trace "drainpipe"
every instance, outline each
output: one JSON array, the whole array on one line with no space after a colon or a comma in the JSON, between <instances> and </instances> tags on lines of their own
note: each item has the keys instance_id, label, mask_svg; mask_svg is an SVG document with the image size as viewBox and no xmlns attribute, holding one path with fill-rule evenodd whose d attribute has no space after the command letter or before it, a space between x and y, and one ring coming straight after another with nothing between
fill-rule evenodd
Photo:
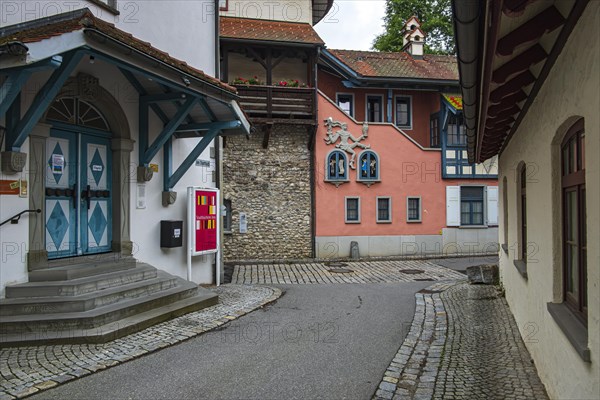
<instances>
[{"instance_id":1,"label":"drainpipe","mask_svg":"<svg viewBox=\"0 0 600 400\"><path fill-rule=\"evenodd\" d=\"M393 92L391 88L388 88L387 93L387 122L389 123L393 123Z\"/></svg>"},{"instance_id":2,"label":"drainpipe","mask_svg":"<svg viewBox=\"0 0 600 400\"><path fill-rule=\"evenodd\" d=\"M222 177L223 177L222 168L222 137L219 135L213 140L215 156L215 187L221 191L220 199L220 203L218 206L222 210L224 202L223 194L222 190L223 186ZM220 31L219 0L214 0L215 14L215 46L214 74L215 78L220 79L221 74L220 67ZM221 267L219 268L215 265L215 281L222 284L224 280L223 255L223 247L224 239L222 223L223 219L221 216L221 221L217 221L221 225L219 242L221 247L216 255L220 260L215 260L215 264L219 264ZM218 272L220 276L216 276ZM220 211L218 215L222 214Z\"/></svg>"},{"instance_id":3,"label":"drainpipe","mask_svg":"<svg viewBox=\"0 0 600 400\"><path fill-rule=\"evenodd\" d=\"M215 53L215 72L214 74L215 78L220 79L221 74L220 73L220 15L219 0L214 0L215 12Z\"/></svg>"},{"instance_id":4,"label":"drainpipe","mask_svg":"<svg viewBox=\"0 0 600 400\"><path fill-rule=\"evenodd\" d=\"M316 203L315 205L316 197L315 189L316 181L315 176L316 154L316 135L318 128L319 120L319 114L318 101L319 97L318 92L318 63L321 53L321 47L317 47L317 56L314 62L313 69L313 73L316 93L315 98L315 104L313 108L316 114L315 116L317 125L314 128L314 132L312 135L312 142L310 147L312 153L309 158L310 162L310 184L311 206L311 245L312 257L316 258Z\"/></svg>"}]
</instances>

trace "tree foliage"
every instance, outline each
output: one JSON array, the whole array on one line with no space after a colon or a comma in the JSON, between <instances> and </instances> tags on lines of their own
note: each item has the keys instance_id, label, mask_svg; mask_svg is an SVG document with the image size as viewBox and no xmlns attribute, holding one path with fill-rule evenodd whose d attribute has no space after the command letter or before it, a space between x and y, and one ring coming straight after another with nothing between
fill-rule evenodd
<instances>
[{"instance_id":1,"label":"tree foliage","mask_svg":"<svg viewBox=\"0 0 600 400\"><path fill-rule=\"evenodd\" d=\"M380 51L401 51L403 46L402 29L406 21L413 15L417 17L421 23L421 28L426 34L425 52L432 54L455 54L455 49L451 5L450 0L386 0L385 32L374 39L373 48Z\"/></svg>"}]
</instances>

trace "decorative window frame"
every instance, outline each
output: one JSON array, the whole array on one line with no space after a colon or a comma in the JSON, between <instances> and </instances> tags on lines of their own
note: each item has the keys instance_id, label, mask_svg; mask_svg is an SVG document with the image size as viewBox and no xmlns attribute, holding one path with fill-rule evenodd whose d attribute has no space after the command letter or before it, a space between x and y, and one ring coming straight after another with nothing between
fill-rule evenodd
<instances>
[{"instance_id":1,"label":"decorative window frame","mask_svg":"<svg viewBox=\"0 0 600 400\"><path fill-rule=\"evenodd\" d=\"M337 148L333 149L327 153L325 161L324 181L336 185L336 187L344 183L349 182L349 163L347 153ZM345 169L345 178L331 178L329 172L329 162L330 158L335 152L341 154L344 159Z\"/></svg>"},{"instance_id":2,"label":"decorative window frame","mask_svg":"<svg viewBox=\"0 0 600 400\"><path fill-rule=\"evenodd\" d=\"M411 130L413 129L413 95L394 95L394 125L400 129ZM398 99L408 99L408 105L409 111L408 109L409 119L409 125L398 125L397 120L398 103Z\"/></svg>"},{"instance_id":3,"label":"decorative window frame","mask_svg":"<svg viewBox=\"0 0 600 400\"><path fill-rule=\"evenodd\" d=\"M363 183L369 187L375 183L381 182L381 159L378 153L371 149L367 149L362 151L358 155L358 164L356 168L357 174L357 182ZM368 153L370 153L375 156L376 162L376 176L373 178L361 178L361 158Z\"/></svg>"},{"instance_id":4,"label":"decorative window frame","mask_svg":"<svg viewBox=\"0 0 600 400\"><path fill-rule=\"evenodd\" d=\"M355 97L353 93L341 92L336 92L336 100L335 102L337 106L341 109L340 105L339 104L339 96L349 96L351 99L351 108L350 113L351 111L350 117L354 118L355 114Z\"/></svg>"},{"instance_id":5,"label":"decorative window frame","mask_svg":"<svg viewBox=\"0 0 600 400\"><path fill-rule=\"evenodd\" d=\"M422 223L422 197L420 196L407 196L406 201L406 222L409 223ZM410 216L410 210L409 206L410 200L418 200L419 208L418 219L410 219L409 214Z\"/></svg>"},{"instance_id":6,"label":"decorative window frame","mask_svg":"<svg viewBox=\"0 0 600 400\"><path fill-rule=\"evenodd\" d=\"M372 94L366 93L365 96L365 116L364 121L368 122L369 123L383 123L385 120L385 105L384 101L385 99L383 94ZM370 97L377 97L381 99L381 117L380 121L369 121L368 118L368 107L369 105L368 101Z\"/></svg>"},{"instance_id":7,"label":"decorative window frame","mask_svg":"<svg viewBox=\"0 0 600 400\"><path fill-rule=\"evenodd\" d=\"M346 196L344 200L344 205L345 223L348 224L360 224L361 222L361 198L358 196ZM348 220L348 200L355 200L353 199L357 200L357 205L358 211L357 209L358 219L356 220Z\"/></svg>"},{"instance_id":8,"label":"decorative window frame","mask_svg":"<svg viewBox=\"0 0 600 400\"><path fill-rule=\"evenodd\" d=\"M393 222L392 209L392 197L390 196L377 196L376 199L376 223L381 224L390 224ZM380 200L383 199L388 200L388 207L389 217L387 220L383 220L379 218L379 200Z\"/></svg>"}]
</instances>

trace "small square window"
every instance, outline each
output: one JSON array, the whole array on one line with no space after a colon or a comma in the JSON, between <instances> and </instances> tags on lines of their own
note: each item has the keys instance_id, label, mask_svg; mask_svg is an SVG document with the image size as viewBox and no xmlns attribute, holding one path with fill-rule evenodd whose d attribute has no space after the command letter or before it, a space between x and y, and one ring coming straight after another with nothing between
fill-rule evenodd
<instances>
[{"instance_id":1,"label":"small square window","mask_svg":"<svg viewBox=\"0 0 600 400\"><path fill-rule=\"evenodd\" d=\"M407 197L407 222L421 222L421 197Z\"/></svg>"},{"instance_id":2,"label":"small square window","mask_svg":"<svg viewBox=\"0 0 600 400\"><path fill-rule=\"evenodd\" d=\"M360 198L356 197L347 197L345 200L346 205L345 206L345 223L360 223Z\"/></svg>"},{"instance_id":3,"label":"small square window","mask_svg":"<svg viewBox=\"0 0 600 400\"><path fill-rule=\"evenodd\" d=\"M391 199L390 197L377 197L377 223L388 223L392 222Z\"/></svg>"}]
</instances>

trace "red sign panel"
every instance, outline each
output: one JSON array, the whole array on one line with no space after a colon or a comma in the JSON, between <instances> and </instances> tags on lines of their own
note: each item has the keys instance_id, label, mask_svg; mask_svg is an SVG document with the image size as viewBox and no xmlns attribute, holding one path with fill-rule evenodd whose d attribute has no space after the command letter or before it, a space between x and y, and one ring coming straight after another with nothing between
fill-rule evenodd
<instances>
[{"instance_id":1,"label":"red sign panel","mask_svg":"<svg viewBox=\"0 0 600 400\"><path fill-rule=\"evenodd\" d=\"M217 192L209 190L195 189L193 197L194 205L193 204L194 214L194 236L195 240L194 247L194 253L218 251L218 232L217 225L218 221L217 216L218 203Z\"/></svg>"}]
</instances>

